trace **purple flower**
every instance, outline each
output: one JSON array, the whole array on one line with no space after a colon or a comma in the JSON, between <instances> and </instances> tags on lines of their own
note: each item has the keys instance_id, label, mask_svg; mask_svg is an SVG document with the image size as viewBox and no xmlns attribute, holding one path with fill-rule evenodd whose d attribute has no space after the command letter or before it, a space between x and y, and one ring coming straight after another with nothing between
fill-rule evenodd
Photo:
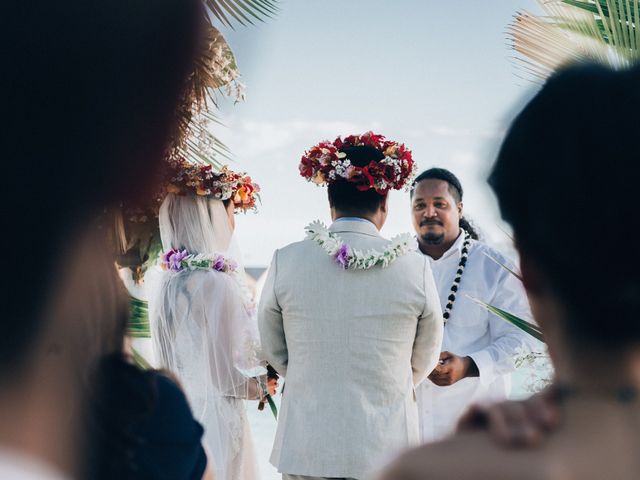
<instances>
[{"instance_id":1,"label":"purple flower","mask_svg":"<svg viewBox=\"0 0 640 480\"><path fill-rule=\"evenodd\" d=\"M348 245L343 243L338 250L335 256L335 260L337 264L339 264L344 270L348 267L351 257L350 248Z\"/></svg>"},{"instance_id":2,"label":"purple flower","mask_svg":"<svg viewBox=\"0 0 640 480\"><path fill-rule=\"evenodd\" d=\"M163 268L177 273L183 270L182 261L190 255L186 249L182 250L171 249L162 255L162 264Z\"/></svg>"},{"instance_id":3,"label":"purple flower","mask_svg":"<svg viewBox=\"0 0 640 480\"><path fill-rule=\"evenodd\" d=\"M222 255L218 255L215 259L212 266L214 270L222 272L226 271L225 270L225 259Z\"/></svg>"}]
</instances>

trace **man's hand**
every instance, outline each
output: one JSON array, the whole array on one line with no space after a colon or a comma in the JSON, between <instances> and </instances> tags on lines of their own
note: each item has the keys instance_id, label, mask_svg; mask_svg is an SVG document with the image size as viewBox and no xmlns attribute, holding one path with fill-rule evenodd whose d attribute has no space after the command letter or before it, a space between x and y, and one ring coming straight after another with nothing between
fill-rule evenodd
<instances>
[{"instance_id":1,"label":"man's hand","mask_svg":"<svg viewBox=\"0 0 640 480\"><path fill-rule=\"evenodd\" d=\"M461 357L450 352L445 351L440 353L440 359L438 364L432 373L428 377L433 383L439 386L449 386L454 384L463 378L475 376L479 376L478 368L473 360L469 357Z\"/></svg>"},{"instance_id":2,"label":"man's hand","mask_svg":"<svg viewBox=\"0 0 640 480\"><path fill-rule=\"evenodd\" d=\"M535 447L544 441L552 431L556 430L560 423L560 417L559 406L556 391L551 387L523 401L508 401L484 407L472 406L460 420L458 426L458 431L468 431L487 430L494 440L507 447Z\"/></svg>"}]
</instances>

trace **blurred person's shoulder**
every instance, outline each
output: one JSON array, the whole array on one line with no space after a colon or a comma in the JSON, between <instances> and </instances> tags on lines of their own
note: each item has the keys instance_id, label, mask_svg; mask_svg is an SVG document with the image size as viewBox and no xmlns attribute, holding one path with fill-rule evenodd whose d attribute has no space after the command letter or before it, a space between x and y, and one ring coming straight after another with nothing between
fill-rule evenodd
<instances>
[{"instance_id":1,"label":"blurred person's shoulder","mask_svg":"<svg viewBox=\"0 0 640 480\"><path fill-rule=\"evenodd\" d=\"M141 424L141 430L148 432L148 436L156 441L163 439L175 442L183 440L199 439L203 433L203 427L195 420L187 398L178 380L169 370L146 370L143 375L148 379L148 385L150 386L153 400L150 413Z\"/></svg>"},{"instance_id":2,"label":"blurred person's shoulder","mask_svg":"<svg viewBox=\"0 0 640 480\"><path fill-rule=\"evenodd\" d=\"M0 448L0 479L25 480L67 480L68 478L58 471L52 466L46 464L39 459L14 450Z\"/></svg>"},{"instance_id":3,"label":"blurred person's shoulder","mask_svg":"<svg viewBox=\"0 0 640 480\"><path fill-rule=\"evenodd\" d=\"M515 480L530 480L551 478L545 470L548 465L540 455L540 451L533 449L518 449L504 448L499 445L484 432L458 434L449 439L436 443L424 445L406 452L384 470L377 480Z\"/></svg>"}]
</instances>

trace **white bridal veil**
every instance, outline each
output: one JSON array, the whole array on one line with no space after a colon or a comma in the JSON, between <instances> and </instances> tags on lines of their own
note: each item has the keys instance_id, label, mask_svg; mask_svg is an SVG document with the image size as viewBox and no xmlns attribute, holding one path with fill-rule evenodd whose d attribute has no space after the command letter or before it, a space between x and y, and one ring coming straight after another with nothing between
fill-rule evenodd
<instances>
[{"instance_id":1,"label":"white bridal veil","mask_svg":"<svg viewBox=\"0 0 640 480\"><path fill-rule=\"evenodd\" d=\"M224 397L255 398L258 392L254 377L265 372L258 360L259 342L256 321L244 290L242 278L243 271L240 267L236 274L200 270L176 272L164 271L156 275L149 286L150 322L155 353L161 366L172 370L178 377L188 395L196 417L202 420L215 413L218 418L223 412L213 412L209 410L223 408L217 400ZM223 201L197 196L168 194L160 209L159 218L163 249L187 249L189 253L219 253L238 261L232 230Z\"/></svg>"}]
</instances>

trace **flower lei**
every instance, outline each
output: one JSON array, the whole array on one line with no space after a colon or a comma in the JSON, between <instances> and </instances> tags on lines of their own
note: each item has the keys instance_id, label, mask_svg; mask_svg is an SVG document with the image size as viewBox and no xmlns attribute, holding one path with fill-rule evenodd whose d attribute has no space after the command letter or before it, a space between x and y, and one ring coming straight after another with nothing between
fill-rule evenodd
<instances>
[{"instance_id":1,"label":"flower lei","mask_svg":"<svg viewBox=\"0 0 640 480\"><path fill-rule=\"evenodd\" d=\"M229 259L218 253L210 254L191 254L185 249L172 249L160 254L160 265L162 269L172 272L177 273L184 271L203 270L212 270L232 274L238 269L237 265L233 260Z\"/></svg>"},{"instance_id":2,"label":"flower lei","mask_svg":"<svg viewBox=\"0 0 640 480\"><path fill-rule=\"evenodd\" d=\"M256 202L259 198L260 186L252 181L251 177L244 173L237 173L224 166L220 172L214 172L212 165L194 164L181 159L181 160L170 160L166 166L164 192L185 195L190 193L201 196L210 196L216 199L223 200L232 199L238 211L256 210Z\"/></svg>"},{"instance_id":3,"label":"flower lei","mask_svg":"<svg viewBox=\"0 0 640 480\"><path fill-rule=\"evenodd\" d=\"M299 168L300 174L309 181L321 185L327 185L339 179L345 180L356 185L357 190L363 191L374 189L380 194L384 195L391 189L399 190L410 185L409 180L414 176L415 166L411 152L405 146L394 141L385 140L384 136L370 131L361 135L350 135L343 140L340 136L332 142L324 141L313 147L302 156ZM372 161L367 165L363 167L352 165L346 154L340 151L343 147L366 146L375 148L383 154L384 158L378 161Z\"/></svg>"},{"instance_id":4,"label":"flower lei","mask_svg":"<svg viewBox=\"0 0 640 480\"><path fill-rule=\"evenodd\" d=\"M378 265L385 268L393 262L399 257L410 251L416 251L416 241L411 235L407 234L398 235L392 239L388 247L381 252L372 249L365 252L354 249L347 244L343 242L339 236L332 232L320 221L315 221L306 227L307 239L313 240L321 246L329 256L333 257L335 262L344 269L369 269Z\"/></svg>"},{"instance_id":5,"label":"flower lei","mask_svg":"<svg viewBox=\"0 0 640 480\"><path fill-rule=\"evenodd\" d=\"M457 292L459 288L460 282L465 269L468 257L470 245L471 245L471 235L467 231L463 229L464 240L461 252L461 258L456 273L447 301L443 314L444 324L446 325L450 317L453 306L456 299Z\"/></svg>"}]
</instances>

